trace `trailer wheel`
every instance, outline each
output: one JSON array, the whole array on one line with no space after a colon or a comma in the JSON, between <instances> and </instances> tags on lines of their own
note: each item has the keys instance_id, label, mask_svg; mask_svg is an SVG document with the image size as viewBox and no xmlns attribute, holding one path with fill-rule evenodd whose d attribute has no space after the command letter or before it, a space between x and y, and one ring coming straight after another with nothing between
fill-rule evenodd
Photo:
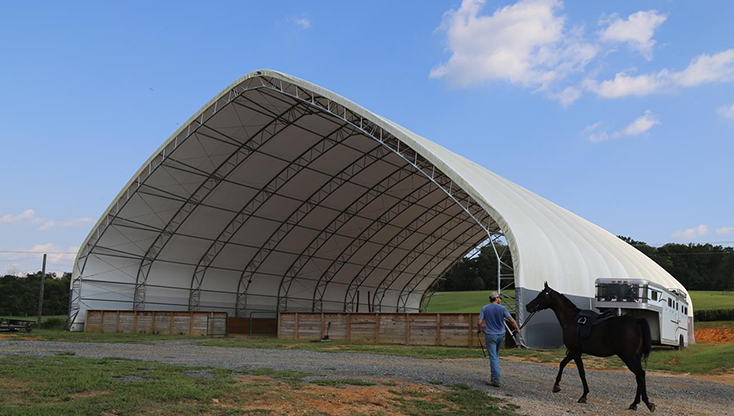
<instances>
[{"instance_id":1,"label":"trailer wheel","mask_svg":"<svg viewBox=\"0 0 734 416\"><path fill-rule=\"evenodd\" d=\"M684 339L682 335L680 335L679 339L679 343L677 347L674 348L679 351L680 351L684 349L685 348Z\"/></svg>"}]
</instances>

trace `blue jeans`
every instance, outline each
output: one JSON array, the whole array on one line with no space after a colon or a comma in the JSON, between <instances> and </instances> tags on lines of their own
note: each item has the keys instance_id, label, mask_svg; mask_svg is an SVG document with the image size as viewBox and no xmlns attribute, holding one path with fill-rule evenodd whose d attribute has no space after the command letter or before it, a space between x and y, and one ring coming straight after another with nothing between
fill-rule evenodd
<instances>
[{"instance_id":1,"label":"blue jeans","mask_svg":"<svg viewBox=\"0 0 734 416\"><path fill-rule=\"evenodd\" d=\"M505 334L491 334L485 333L485 341L489 359L491 374L491 382L500 384L499 350L504 341Z\"/></svg>"}]
</instances>

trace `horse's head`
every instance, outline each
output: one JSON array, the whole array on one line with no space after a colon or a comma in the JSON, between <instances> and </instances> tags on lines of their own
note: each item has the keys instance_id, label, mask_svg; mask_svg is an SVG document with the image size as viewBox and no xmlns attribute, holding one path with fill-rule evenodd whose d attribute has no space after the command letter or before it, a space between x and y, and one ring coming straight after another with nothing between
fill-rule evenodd
<instances>
[{"instance_id":1,"label":"horse's head","mask_svg":"<svg viewBox=\"0 0 734 416\"><path fill-rule=\"evenodd\" d=\"M526 305L526 310L531 313L550 308L552 304L552 294L554 291L548 286L546 281L544 285L544 289L536 296L536 298Z\"/></svg>"}]
</instances>

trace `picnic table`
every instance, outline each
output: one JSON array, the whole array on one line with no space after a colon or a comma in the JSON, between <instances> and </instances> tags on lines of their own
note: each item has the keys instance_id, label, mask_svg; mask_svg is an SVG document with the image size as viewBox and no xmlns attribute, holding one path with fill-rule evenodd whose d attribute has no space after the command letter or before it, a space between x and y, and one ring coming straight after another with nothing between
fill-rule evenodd
<instances>
[{"instance_id":1,"label":"picnic table","mask_svg":"<svg viewBox=\"0 0 734 416\"><path fill-rule=\"evenodd\" d=\"M0 318L0 332L31 332L32 330L31 326L37 322L30 320L14 319Z\"/></svg>"}]
</instances>

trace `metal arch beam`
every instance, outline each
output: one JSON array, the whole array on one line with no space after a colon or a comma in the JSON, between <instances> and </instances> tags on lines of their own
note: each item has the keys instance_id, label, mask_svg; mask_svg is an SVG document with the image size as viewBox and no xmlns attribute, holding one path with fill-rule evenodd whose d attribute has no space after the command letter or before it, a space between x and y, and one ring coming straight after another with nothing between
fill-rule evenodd
<instances>
[{"instance_id":1,"label":"metal arch beam","mask_svg":"<svg viewBox=\"0 0 734 416\"><path fill-rule=\"evenodd\" d=\"M251 198L239 211L222 230L216 239L202 256L199 261L191 279L189 299L189 310L195 310L199 307L202 283L209 267L236 234L259 209L288 182L304 169L331 149L353 135L344 132L345 128L353 129L347 124L342 124L336 129L323 137L302 153L293 161L287 165Z\"/></svg>"},{"instance_id":2,"label":"metal arch beam","mask_svg":"<svg viewBox=\"0 0 734 416\"><path fill-rule=\"evenodd\" d=\"M221 182L234 171L261 147L286 128L311 112L309 108L303 108L301 112L296 111L300 103L296 102L277 117L273 119L244 142L223 162L216 168L207 179L202 182L175 213L164 227L166 231L158 235L147 251L139 266L134 291L134 310L143 310L145 301L147 279L154 262L175 233L185 222L194 211L200 201L205 200L209 194L214 191Z\"/></svg>"},{"instance_id":3,"label":"metal arch beam","mask_svg":"<svg viewBox=\"0 0 734 416\"><path fill-rule=\"evenodd\" d=\"M427 180L424 184L407 194L370 223L367 227L362 230L359 235L350 242L331 263L324 273L314 289L312 311L317 312L322 311L323 303L323 298L329 285L346 263L375 235L382 229L388 225L396 217L422 199L430 195L437 190L434 183Z\"/></svg>"},{"instance_id":4,"label":"metal arch beam","mask_svg":"<svg viewBox=\"0 0 734 416\"><path fill-rule=\"evenodd\" d=\"M361 268L350 282L344 298L344 312L352 311L356 297L356 295L362 284L382 262L385 258L422 227L437 215L455 203L447 196L445 197L419 215L410 222L397 233L375 253L371 259L366 263Z\"/></svg>"},{"instance_id":5,"label":"metal arch beam","mask_svg":"<svg viewBox=\"0 0 734 416\"><path fill-rule=\"evenodd\" d=\"M462 240L455 240L448 244L443 250L424 265L423 269L412 278L403 288L399 294L396 309L399 313L407 310L407 303L408 297L412 294L413 290L417 287L445 260L449 258L452 254L463 246L472 241L478 236L486 234L486 231L481 229L471 235L464 234L465 238ZM464 254L470 252L476 245L472 243L466 250L462 251L461 255L457 256L452 264L461 259ZM420 275L420 280L411 286L411 284ZM450 265L446 270L452 266Z\"/></svg>"},{"instance_id":6,"label":"metal arch beam","mask_svg":"<svg viewBox=\"0 0 734 416\"><path fill-rule=\"evenodd\" d=\"M95 225L96 229L89 236L81 248L74 265L73 273L76 277L73 281L70 296L67 328L70 328L79 312L81 304L81 297L82 277L90 255L93 251L112 223L120 214L142 184L145 184L148 180L167 159L171 155L176 151L180 144L184 143L197 132L199 128L228 106L241 95L250 90L261 88L264 84L252 87L257 78L250 78L238 86L231 89L227 95L223 94L205 109L201 111L200 115L189 122L187 126L179 129L174 135L149 161L128 183L125 188L118 196L114 204L108 209L103 218Z\"/></svg>"},{"instance_id":7,"label":"metal arch beam","mask_svg":"<svg viewBox=\"0 0 734 416\"><path fill-rule=\"evenodd\" d=\"M382 301L386 293L393 283L431 247L437 242L441 240L444 236L468 220L459 217L465 214L462 209L458 213L451 217L439 226L433 233L429 234L402 258L385 276L378 285L372 299L372 311L380 312L382 307ZM476 226L476 224L472 224L467 231Z\"/></svg>"},{"instance_id":8,"label":"metal arch beam","mask_svg":"<svg viewBox=\"0 0 734 416\"><path fill-rule=\"evenodd\" d=\"M244 269L238 283L235 313L236 317L247 308L247 297L252 278L258 271L260 267L280 243L295 227L299 226L301 222L313 208L319 206L326 198L361 172L391 154L384 146L379 145L346 166L307 198L301 204L281 225L277 230L272 233Z\"/></svg>"},{"instance_id":9,"label":"metal arch beam","mask_svg":"<svg viewBox=\"0 0 734 416\"><path fill-rule=\"evenodd\" d=\"M456 257L452 263L444 270L443 274L450 270L462 259L466 257L472 257L475 252L479 252L490 240L486 239L474 248L469 248ZM419 303L419 312L422 312L429 302L435 292L434 288L435 288L437 282L440 281L440 277L434 280L422 293ZM413 294L415 288L412 288L407 294L405 303L407 303L407 299ZM425 302L426 296L428 296L428 302ZM403 310L407 310L407 308L404 304ZM399 302L400 298L398 298Z\"/></svg>"},{"instance_id":10,"label":"metal arch beam","mask_svg":"<svg viewBox=\"0 0 734 416\"><path fill-rule=\"evenodd\" d=\"M319 250L333 235L337 235L343 226L351 219L358 216L361 211L377 198L415 174L412 170L401 167L392 172L385 178L371 187L362 194L328 224L308 245L291 264L281 280L279 287L277 307L279 311L287 309L288 296L292 285L300 272L315 256Z\"/></svg>"}]
</instances>

